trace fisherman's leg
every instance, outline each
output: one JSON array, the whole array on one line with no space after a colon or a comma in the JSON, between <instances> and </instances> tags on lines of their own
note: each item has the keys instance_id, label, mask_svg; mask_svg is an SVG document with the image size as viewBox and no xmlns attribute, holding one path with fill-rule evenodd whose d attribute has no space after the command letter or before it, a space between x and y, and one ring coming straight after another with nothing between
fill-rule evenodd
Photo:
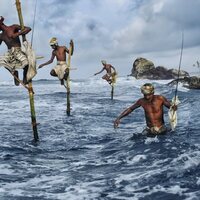
<instances>
[{"instance_id":1,"label":"fisherman's leg","mask_svg":"<svg viewBox=\"0 0 200 200\"><path fill-rule=\"evenodd\" d=\"M58 76L53 68L50 73L51 76L58 77ZM64 85L64 80L62 78L60 81L61 85Z\"/></svg>"},{"instance_id":2,"label":"fisherman's leg","mask_svg":"<svg viewBox=\"0 0 200 200\"><path fill-rule=\"evenodd\" d=\"M107 74L103 76L102 79L106 80L110 85L112 82L110 79L110 78Z\"/></svg>"},{"instance_id":3,"label":"fisherman's leg","mask_svg":"<svg viewBox=\"0 0 200 200\"><path fill-rule=\"evenodd\" d=\"M69 69L67 68L66 67L65 72L63 77L64 78L60 80L62 86L63 84L64 86L64 81L67 81L69 74Z\"/></svg>"},{"instance_id":4,"label":"fisherman's leg","mask_svg":"<svg viewBox=\"0 0 200 200\"><path fill-rule=\"evenodd\" d=\"M57 75L54 69L52 69L50 73L51 76L57 77Z\"/></svg>"},{"instance_id":5,"label":"fisherman's leg","mask_svg":"<svg viewBox=\"0 0 200 200\"><path fill-rule=\"evenodd\" d=\"M107 75L103 75L105 76L102 76L102 79L107 80Z\"/></svg>"},{"instance_id":6,"label":"fisherman's leg","mask_svg":"<svg viewBox=\"0 0 200 200\"><path fill-rule=\"evenodd\" d=\"M108 83L111 84L112 84L112 80L111 76L108 80Z\"/></svg>"},{"instance_id":7,"label":"fisherman's leg","mask_svg":"<svg viewBox=\"0 0 200 200\"><path fill-rule=\"evenodd\" d=\"M67 80L67 79L69 75L69 68L67 68L65 69L64 78L62 79L66 80Z\"/></svg>"},{"instance_id":8,"label":"fisherman's leg","mask_svg":"<svg viewBox=\"0 0 200 200\"><path fill-rule=\"evenodd\" d=\"M18 71L15 70L13 74L14 74L14 82L16 86L19 86L20 85L20 82L17 79L19 79ZM15 77L17 77L15 78ZM18 78L16 79L16 78Z\"/></svg>"},{"instance_id":9,"label":"fisherman's leg","mask_svg":"<svg viewBox=\"0 0 200 200\"><path fill-rule=\"evenodd\" d=\"M19 86L20 84L20 82L17 79L19 79L18 71L14 70L14 72L12 72L9 68L5 67L5 69L7 69L10 73L14 75L14 82L16 86ZM17 77L15 78L15 77ZM16 79L16 78L18 78Z\"/></svg>"},{"instance_id":10,"label":"fisherman's leg","mask_svg":"<svg viewBox=\"0 0 200 200\"><path fill-rule=\"evenodd\" d=\"M112 82L112 75L111 74L107 74L107 81L110 85Z\"/></svg>"},{"instance_id":11,"label":"fisherman's leg","mask_svg":"<svg viewBox=\"0 0 200 200\"><path fill-rule=\"evenodd\" d=\"M28 60L26 54L20 50L22 49L20 48L15 48L13 51L13 56L14 56L17 63L19 63L16 65L20 65L20 68L23 68L23 82L24 84L28 84L27 78L27 74L29 66Z\"/></svg>"},{"instance_id":12,"label":"fisherman's leg","mask_svg":"<svg viewBox=\"0 0 200 200\"><path fill-rule=\"evenodd\" d=\"M27 77L28 67L30 66L26 65L23 69L23 82L24 84L28 84Z\"/></svg>"},{"instance_id":13,"label":"fisherman's leg","mask_svg":"<svg viewBox=\"0 0 200 200\"><path fill-rule=\"evenodd\" d=\"M60 81L61 85L64 85L64 79L61 79Z\"/></svg>"}]
</instances>

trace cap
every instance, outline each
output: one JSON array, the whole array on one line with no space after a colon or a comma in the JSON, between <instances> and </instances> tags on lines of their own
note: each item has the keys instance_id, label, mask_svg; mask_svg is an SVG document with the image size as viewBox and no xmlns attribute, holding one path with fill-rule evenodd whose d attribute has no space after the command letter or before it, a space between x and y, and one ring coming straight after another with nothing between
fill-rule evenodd
<instances>
[{"instance_id":1,"label":"cap","mask_svg":"<svg viewBox=\"0 0 200 200\"><path fill-rule=\"evenodd\" d=\"M101 60L102 64L106 64L106 61L105 60Z\"/></svg>"},{"instance_id":2,"label":"cap","mask_svg":"<svg viewBox=\"0 0 200 200\"><path fill-rule=\"evenodd\" d=\"M141 87L141 91L142 93L147 95L148 94L153 94L154 92L154 87L151 83L147 83L145 84Z\"/></svg>"},{"instance_id":3,"label":"cap","mask_svg":"<svg viewBox=\"0 0 200 200\"><path fill-rule=\"evenodd\" d=\"M49 43L51 45L58 45L57 39L58 38L55 37L51 38L51 39Z\"/></svg>"}]
</instances>

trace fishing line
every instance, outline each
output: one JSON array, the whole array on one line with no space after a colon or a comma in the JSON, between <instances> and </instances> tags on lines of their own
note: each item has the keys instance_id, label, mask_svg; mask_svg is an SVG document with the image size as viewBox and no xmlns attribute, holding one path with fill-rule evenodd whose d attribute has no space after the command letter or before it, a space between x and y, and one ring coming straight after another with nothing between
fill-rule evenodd
<instances>
[{"instance_id":1,"label":"fishing line","mask_svg":"<svg viewBox=\"0 0 200 200\"><path fill-rule=\"evenodd\" d=\"M32 27L33 26L32 30L31 43L31 47L33 43L33 39L35 26L36 13L37 7L37 0L36 0L35 4L34 15L33 23Z\"/></svg>"},{"instance_id":2,"label":"fishing line","mask_svg":"<svg viewBox=\"0 0 200 200\"><path fill-rule=\"evenodd\" d=\"M178 86L180 74L180 71L182 59L183 52L184 40L184 33L182 30L182 37L181 50L179 64L178 72L177 83L175 91L175 101L177 96L178 90Z\"/></svg>"}]
</instances>

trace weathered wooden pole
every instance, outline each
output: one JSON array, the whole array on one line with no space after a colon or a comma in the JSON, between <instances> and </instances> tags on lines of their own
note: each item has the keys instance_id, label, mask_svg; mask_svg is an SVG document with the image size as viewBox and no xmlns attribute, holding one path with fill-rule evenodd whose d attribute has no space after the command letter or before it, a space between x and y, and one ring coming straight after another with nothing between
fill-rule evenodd
<instances>
[{"instance_id":1,"label":"weathered wooden pole","mask_svg":"<svg viewBox=\"0 0 200 200\"><path fill-rule=\"evenodd\" d=\"M112 77L111 90L111 100L113 100L114 92L114 84L116 83L116 79L117 73L115 72L112 73Z\"/></svg>"},{"instance_id":2,"label":"weathered wooden pole","mask_svg":"<svg viewBox=\"0 0 200 200\"><path fill-rule=\"evenodd\" d=\"M34 94L32 85L32 81L33 80L29 81L28 86L29 90L28 88L29 96L30 107L31 115L32 125L34 140L35 142L39 140L39 138L37 128L36 116L35 112L34 99ZM20 0L16 0L16 6L19 20L22 31L24 29L24 25L21 6ZM23 41L26 41L26 39L25 35L22 35Z\"/></svg>"},{"instance_id":3,"label":"weathered wooden pole","mask_svg":"<svg viewBox=\"0 0 200 200\"><path fill-rule=\"evenodd\" d=\"M67 97L67 109L66 111L68 116L70 116L70 74L71 56L73 55L74 45L73 40L70 40L70 44L68 58L68 63L67 61L68 69L68 75L66 81Z\"/></svg>"},{"instance_id":4,"label":"weathered wooden pole","mask_svg":"<svg viewBox=\"0 0 200 200\"><path fill-rule=\"evenodd\" d=\"M112 89L111 90L111 100L113 100L114 90L114 85L111 85Z\"/></svg>"},{"instance_id":5,"label":"weathered wooden pole","mask_svg":"<svg viewBox=\"0 0 200 200\"><path fill-rule=\"evenodd\" d=\"M40 140L39 139L37 128L36 116L35 112L34 99L34 94L32 86L32 83L29 83L29 89L30 87L29 92L29 98L31 113L32 126L34 139L36 141Z\"/></svg>"}]
</instances>

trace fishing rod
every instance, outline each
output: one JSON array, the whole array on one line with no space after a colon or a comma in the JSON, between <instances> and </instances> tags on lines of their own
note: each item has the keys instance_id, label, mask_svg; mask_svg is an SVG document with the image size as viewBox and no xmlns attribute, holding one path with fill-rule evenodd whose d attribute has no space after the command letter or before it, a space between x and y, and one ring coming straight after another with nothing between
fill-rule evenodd
<instances>
[{"instance_id":1,"label":"fishing rod","mask_svg":"<svg viewBox=\"0 0 200 200\"><path fill-rule=\"evenodd\" d=\"M31 47L33 43L33 39L35 27L36 11L37 9L37 0L35 2L34 14L33 23L32 28L33 26L32 30L31 41Z\"/></svg>"},{"instance_id":2,"label":"fishing rod","mask_svg":"<svg viewBox=\"0 0 200 200\"><path fill-rule=\"evenodd\" d=\"M181 48L180 57L178 71L177 79L177 83L176 85L174 97L172 99L171 106L168 113L171 126L172 130L174 131L177 124L177 115L176 110L174 110L173 106L177 106L180 102L177 95L178 91L178 87L180 75L180 71L182 59L183 52L184 40L184 34L182 31L182 39Z\"/></svg>"},{"instance_id":3,"label":"fishing rod","mask_svg":"<svg viewBox=\"0 0 200 200\"><path fill-rule=\"evenodd\" d=\"M177 82L175 90L175 101L177 96L178 90L178 86L180 75L180 71L182 60L183 51L184 41L184 33L182 30L182 35L181 50L180 57L178 71Z\"/></svg>"}]
</instances>

